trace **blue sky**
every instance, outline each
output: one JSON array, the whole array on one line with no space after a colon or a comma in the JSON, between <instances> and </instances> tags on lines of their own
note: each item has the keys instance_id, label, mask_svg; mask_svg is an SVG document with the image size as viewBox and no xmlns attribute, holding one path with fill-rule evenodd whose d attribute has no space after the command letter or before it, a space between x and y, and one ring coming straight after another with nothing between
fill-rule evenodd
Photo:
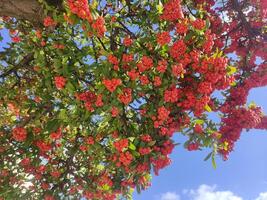
<instances>
[{"instance_id":1,"label":"blue sky","mask_svg":"<svg viewBox=\"0 0 267 200\"><path fill-rule=\"evenodd\" d=\"M230 156L228 161L223 161L217 158L217 169L213 169L212 165L210 161L202 161L209 152L208 150L195 152L188 152L181 146L176 147L171 156L173 162L170 166L161 171L159 176L153 178L151 187L140 194L134 193L133 200L267 200L267 131L251 130L248 132L243 132L241 139L237 143L234 151ZM249 97L248 102L253 101L263 108L266 115L267 113L267 87L263 88L258 88L251 91ZM184 141L178 132L174 138L178 141ZM4 45L7 41L0 42L0 51ZM1 31L3 37L6 38L8 33Z\"/></svg>"},{"instance_id":2,"label":"blue sky","mask_svg":"<svg viewBox=\"0 0 267 200\"><path fill-rule=\"evenodd\" d=\"M247 132L244 131L240 139L237 143L234 151L230 156L228 161L223 161L217 158L217 169L213 169L211 162L203 160L209 151L188 152L181 146L176 147L171 156L173 161L171 165L160 172L159 177L153 177L152 186L140 194L134 193L134 200L220 200L267 200L267 132L260 130L251 130ZM254 89L250 93L248 102L253 101L263 108L265 114L267 114L267 87ZM176 140L182 140L180 136L176 136Z\"/></svg>"}]
</instances>

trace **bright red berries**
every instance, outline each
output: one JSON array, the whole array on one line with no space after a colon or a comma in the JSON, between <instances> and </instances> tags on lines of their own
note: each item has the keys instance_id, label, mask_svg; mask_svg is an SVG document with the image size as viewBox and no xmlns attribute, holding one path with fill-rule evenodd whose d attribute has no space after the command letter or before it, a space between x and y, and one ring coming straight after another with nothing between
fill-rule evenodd
<instances>
[{"instance_id":1,"label":"bright red berries","mask_svg":"<svg viewBox=\"0 0 267 200\"><path fill-rule=\"evenodd\" d=\"M158 64L157 68L156 68L158 72L163 73L165 72L167 68L167 64L168 64L166 60L160 60L158 63Z\"/></svg>"},{"instance_id":2,"label":"bright red berries","mask_svg":"<svg viewBox=\"0 0 267 200\"><path fill-rule=\"evenodd\" d=\"M204 29L205 25L205 21L201 19L197 19L191 22L191 23L194 28L200 30Z\"/></svg>"},{"instance_id":3,"label":"bright red berries","mask_svg":"<svg viewBox=\"0 0 267 200\"><path fill-rule=\"evenodd\" d=\"M17 43L18 43L22 40L21 39L19 36L15 36L11 38L12 42Z\"/></svg>"},{"instance_id":4,"label":"bright red berries","mask_svg":"<svg viewBox=\"0 0 267 200\"><path fill-rule=\"evenodd\" d=\"M55 200L55 198L51 195L47 195L49 194L45 195L44 200ZM48 188L47 187L47 189L48 189Z\"/></svg>"},{"instance_id":5,"label":"bright red berries","mask_svg":"<svg viewBox=\"0 0 267 200\"><path fill-rule=\"evenodd\" d=\"M62 76L56 76L54 79L55 84L57 88L58 89L60 89L58 90L64 89L66 83L66 79Z\"/></svg>"},{"instance_id":6,"label":"bright red berries","mask_svg":"<svg viewBox=\"0 0 267 200\"><path fill-rule=\"evenodd\" d=\"M50 138L53 140L57 140L61 138L62 136L61 129L59 129L55 132L53 132L50 134Z\"/></svg>"},{"instance_id":7,"label":"bright red berries","mask_svg":"<svg viewBox=\"0 0 267 200\"><path fill-rule=\"evenodd\" d=\"M176 64L178 65L173 65L172 68L172 74L176 77L180 76L185 73L185 71L182 64Z\"/></svg>"},{"instance_id":8,"label":"bright red berries","mask_svg":"<svg viewBox=\"0 0 267 200\"><path fill-rule=\"evenodd\" d=\"M123 44L127 47L131 46L133 41L129 36L127 38L126 36L123 40Z\"/></svg>"},{"instance_id":9,"label":"bright red berries","mask_svg":"<svg viewBox=\"0 0 267 200\"><path fill-rule=\"evenodd\" d=\"M143 72L152 68L153 66L153 62L152 58L151 58L147 56L143 56L140 63L137 64L137 66L139 70L139 72Z\"/></svg>"},{"instance_id":10,"label":"bright red berries","mask_svg":"<svg viewBox=\"0 0 267 200\"><path fill-rule=\"evenodd\" d=\"M170 32L161 32L163 33L158 33L157 36L157 43L162 46L166 44L170 43L171 39L171 37L169 33Z\"/></svg>"},{"instance_id":11,"label":"bright red berries","mask_svg":"<svg viewBox=\"0 0 267 200\"><path fill-rule=\"evenodd\" d=\"M204 133L203 132L203 128L200 124L196 124L194 128L194 132L198 134Z\"/></svg>"},{"instance_id":12,"label":"bright red berries","mask_svg":"<svg viewBox=\"0 0 267 200\"><path fill-rule=\"evenodd\" d=\"M151 152L151 148L147 147L140 147L138 151L141 155L146 155L150 153Z\"/></svg>"},{"instance_id":13,"label":"bright red berries","mask_svg":"<svg viewBox=\"0 0 267 200\"><path fill-rule=\"evenodd\" d=\"M94 20L90 11L88 1L86 0L68 0L68 5L72 13L75 14L82 19L87 20L91 26L95 31L97 33L98 37L103 37L106 31L105 22L105 20L102 16L98 17Z\"/></svg>"},{"instance_id":14,"label":"bright red berries","mask_svg":"<svg viewBox=\"0 0 267 200\"><path fill-rule=\"evenodd\" d=\"M187 147L188 151L194 151L199 149L199 144L197 143L190 143L190 145L189 143Z\"/></svg>"},{"instance_id":15,"label":"bright red berries","mask_svg":"<svg viewBox=\"0 0 267 200\"><path fill-rule=\"evenodd\" d=\"M38 140L37 142L36 140L36 145L39 149L41 152L46 152L51 150L52 148L51 144L47 142L41 141L43 140Z\"/></svg>"},{"instance_id":16,"label":"bright red berries","mask_svg":"<svg viewBox=\"0 0 267 200\"><path fill-rule=\"evenodd\" d=\"M121 79L118 79L115 78L111 79L105 79L104 78L103 83L107 89L111 92L114 92L118 86L122 84L122 83Z\"/></svg>"},{"instance_id":17,"label":"bright red berries","mask_svg":"<svg viewBox=\"0 0 267 200\"><path fill-rule=\"evenodd\" d=\"M145 142L151 142L152 140L151 136L147 134L141 136L141 140Z\"/></svg>"},{"instance_id":18,"label":"bright red berries","mask_svg":"<svg viewBox=\"0 0 267 200\"><path fill-rule=\"evenodd\" d=\"M174 87L172 88L171 88L165 91L164 94L164 101L166 102L170 102L172 103L177 102L181 95L181 90L178 89Z\"/></svg>"},{"instance_id":19,"label":"bright red berries","mask_svg":"<svg viewBox=\"0 0 267 200\"><path fill-rule=\"evenodd\" d=\"M180 34L184 34L187 33L188 29L188 25L186 21L182 21L184 22L177 23L176 26L176 33Z\"/></svg>"},{"instance_id":20,"label":"bright red berries","mask_svg":"<svg viewBox=\"0 0 267 200\"><path fill-rule=\"evenodd\" d=\"M120 139L122 140L116 141L114 143L114 147L115 147L117 151L121 152L127 148L128 146L128 139Z\"/></svg>"},{"instance_id":21,"label":"bright red berries","mask_svg":"<svg viewBox=\"0 0 267 200\"><path fill-rule=\"evenodd\" d=\"M54 30L52 27L42 33L37 31L34 37L37 47L43 46L46 53L46 58L51 58L52 72L60 76L53 78L54 89L68 89L61 92L53 92L48 100L40 91L35 79L45 67L39 58L31 63L40 66L33 75L34 89L28 93L23 92L11 97L10 101L21 110L7 108L8 111L17 116L17 123L23 122L31 111L25 113L28 104L34 106L32 113L39 108L41 113L46 110L47 102L56 100L54 108L39 120L37 126L33 126L35 120L27 125L34 134L32 138L27 136L27 143L33 142L39 150L31 152L33 156L28 159L28 153L18 142L18 156L24 159L20 162L21 172L33 175L36 179L33 190L40 188L46 190L54 188L64 178L71 178L70 184L61 185L56 192L64 187L64 191L79 198L112 200L128 191L129 187L133 187L145 189L152 168L157 175L160 169L171 163L168 157L175 145L171 138L175 132L186 131L188 138L185 148L191 152L206 146L217 148L218 152L225 156L231 151L243 128L267 128L267 119L262 117L258 109L246 109L242 107L246 102L246 98L250 88L267 84L266 65L255 67L258 57L266 58L264 44L258 49L257 43L263 43L259 33L250 38L237 16L225 23L213 10L209 5L211 1L196 0L186 6L187 1L175 0L165 0L163 11L157 1L151 1L151 7L137 8L133 7L130 13L127 5L118 10L113 1L96 5L101 1L75 0L65 0L68 6L67 10L76 15L65 14L65 20L71 24L63 23ZM223 114L220 130L215 130L217 126L209 128L205 110L209 112L209 108L215 111L219 111ZM68 65L76 66L70 70L77 73L69 74L55 63L63 53ZM158 15L149 23L137 23L146 20L141 13L157 11L162 14L159 21ZM14 36L21 36L23 40L17 46L27 44L27 34L10 31L13 41L18 40ZM49 120L57 120L55 124L64 127L64 134L58 131L50 130ZM235 52L238 56L238 62L228 62L222 48L227 53ZM211 93L223 89L227 100L219 99ZM260 21L255 17L255 21L249 23L253 29L260 30ZM240 71L234 72L228 64L243 65ZM188 8L192 9L193 13L203 18L191 20ZM24 140L22 130L11 139ZM53 26L55 22L50 18L46 18L45 26ZM58 109L70 109L64 116L58 115ZM70 81L75 85L75 100L70 88ZM230 87L232 76L237 79L235 87ZM185 5L186 18L184 19L180 2ZM94 184L85 185L85 179L91 180ZM138 31L134 30L131 23L138 24ZM82 173L75 173L69 176L68 171L78 171ZM6 150L5 144L0 150L4 155ZM11 171L6 171L7 175L13 179ZM245 15L247 20L254 14ZM72 37L71 28L77 37ZM43 198L50 191L44 191ZM0 132L0 137L5 137L4 133ZM65 41L71 38L75 41ZM112 24L105 24L105 20ZM61 21L62 16L56 20ZM25 68L21 72L29 70ZM84 163L82 156L86 158ZM229 43L224 35L229 39Z\"/></svg>"},{"instance_id":22,"label":"bright red berries","mask_svg":"<svg viewBox=\"0 0 267 200\"><path fill-rule=\"evenodd\" d=\"M141 76L140 79L141 85L146 85L150 83L150 82L147 76L145 75Z\"/></svg>"},{"instance_id":23,"label":"bright red berries","mask_svg":"<svg viewBox=\"0 0 267 200\"><path fill-rule=\"evenodd\" d=\"M57 24L50 16L48 16L44 19L43 23L45 27L54 26Z\"/></svg>"},{"instance_id":24,"label":"bright red berries","mask_svg":"<svg viewBox=\"0 0 267 200\"><path fill-rule=\"evenodd\" d=\"M171 21L175 21L184 17L181 6L180 2L181 4L180 0L169 0L165 5L164 3L164 8L163 13L161 17L162 20Z\"/></svg>"},{"instance_id":25,"label":"bright red berries","mask_svg":"<svg viewBox=\"0 0 267 200\"><path fill-rule=\"evenodd\" d=\"M166 156L162 156L156 159L152 158L154 159L151 159L152 165L153 163L155 175L159 175L159 170L166 167L167 166L171 164L171 159Z\"/></svg>"},{"instance_id":26,"label":"bright red berries","mask_svg":"<svg viewBox=\"0 0 267 200\"><path fill-rule=\"evenodd\" d=\"M101 94L97 95L97 96L95 104L97 107L102 107L104 105L103 101L102 97L103 99L103 95Z\"/></svg>"},{"instance_id":27,"label":"bright red berries","mask_svg":"<svg viewBox=\"0 0 267 200\"><path fill-rule=\"evenodd\" d=\"M31 161L30 158L24 158L20 161L20 165L24 167L30 165Z\"/></svg>"},{"instance_id":28,"label":"bright red berries","mask_svg":"<svg viewBox=\"0 0 267 200\"><path fill-rule=\"evenodd\" d=\"M27 132L25 128L21 127L16 127L14 128L13 128L12 132L12 136L14 140L21 142L25 141L27 137Z\"/></svg>"},{"instance_id":29,"label":"bright red berries","mask_svg":"<svg viewBox=\"0 0 267 200\"><path fill-rule=\"evenodd\" d=\"M118 58L115 56L111 54L108 56L108 60L111 64L116 65L120 64L119 63Z\"/></svg>"},{"instance_id":30,"label":"bright red berries","mask_svg":"<svg viewBox=\"0 0 267 200\"><path fill-rule=\"evenodd\" d=\"M179 60L182 55L184 55L187 49L187 48L183 40L180 40L176 41L173 45L170 50L170 54L174 59Z\"/></svg>"},{"instance_id":31,"label":"bright red berries","mask_svg":"<svg viewBox=\"0 0 267 200\"><path fill-rule=\"evenodd\" d=\"M57 170L53 170L55 171L50 172L50 175L55 178L59 178L61 174L61 172Z\"/></svg>"},{"instance_id":32,"label":"bright red berries","mask_svg":"<svg viewBox=\"0 0 267 200\"><path fill-rule=\"evenodd\" d=\"M99 17L92 23L92 27L96 32L99 37L103 37L105 32L106 32L105 21L103 17Z\"/></svg>"},{"instance_id":33,"label":"bright red berries","mask_svg":"<svg viewBox=\"0 0 267 200\"><path fill-rule=\"evenodd\" d=\"M80 18L85 19L90 23L91 23L93 19L90 11L89 8L88 0L68 0L68 5L72 13L73 13L79 16Z\"/></svg>"},{"instance_id":34,"label":"bright red berries","mask_svg":"<svg viewBox=\"0 0 267 200\"><path fill-rule=\"evenodd\" d=\"M90 137L85 138L85 142L90 145L93 145L95 142L93 137L92 136L88 136Z\"/></svg>"},{"instance_id":35,"label":"bright red berries","mask_svg":"<svg viewBox=\"0 0 267 200\"><path fill-rule=\"evenodd\" d=\"M130 88L124 88L123 91L123 93L118 95L118 98L120 102L126 105L128 105L132 100L132 89Z\"/></svg>"},{"instance_id":36,"label":"bright red berries","mask_svg":"<svg viewBox=\"0 0 267 200\"><path fill-rule=\"evenodd\" d=\"M154 86L159 87L162 83L162 81L160 77L158 76L157 75L154 79L154 84L153 82Z\"/></svg>"},{"instance_id":37,"label":"bright red berries","mask_svg":"<svg viewBox=\"0 0 267 200\"><path fill-rule=\"evenodd\" d=\"M167 110L164 106L160 107L158 109L158 119L163 121L167 119L168 119L170 112L171 111Z\"/></svg>"},{"instance_id":38,"label":"bright red berries","mask_svg":"<svg viewBox=\"0 0 267 200\"><path fill-rule=\"evenodd\" d=\"M134 81L139 77L139 74L136 70L132 69L132 70L127 72L127 74L133 82Z\"/></svg>"},{"instance_id":39,"label":"bright red berries","mask_svg":"<svg viewBox=\"0 0 267 200\"><path fill-rule=\"evenodd\" d=\"M127 166L132 162L133 158L133 157L130 152L126 151L128 152L122 153L120 154L119 161L125 166Z\"/></svg>"},{"instance_id":40,"label":"bright red berries","mask_svg":"<svg viewBox=\"0 0 267 200\"><path fill-rule=\"evenodd\" d=\"M119 109L117 107L113 106L111 110L111 114L113 118L114 117L118 116L119 112Z\"/></svg>"}]
</instances>

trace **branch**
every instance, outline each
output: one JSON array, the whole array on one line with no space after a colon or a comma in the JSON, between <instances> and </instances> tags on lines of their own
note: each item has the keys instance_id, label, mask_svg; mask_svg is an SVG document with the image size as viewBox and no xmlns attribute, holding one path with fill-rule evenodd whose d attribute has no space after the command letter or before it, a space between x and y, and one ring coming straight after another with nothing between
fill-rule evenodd
<instances>
[{"instance_id":1,"label":"branch","mask_svg":"<svg viewBox=\"0 0 267 200\"><path fill-rule=\"evenodd\" d=\"M129 35L130 35L130 37L136 40L139 38L134 34L136 33L134 33L128 29L128 27L120 21L118 19L118 23L123 27L116 27L120 29ZM156 57L156 58L160 60L161 59L163 58L155 51L150 51L143 43L139 43L139 44L141 47L152 55Z\"/></svg>"},{"instance_id":2,"label":"branch","mask_svg":"<svg viewBox=\"0 0 267 200\"><path fill-rule=\"evenodd\" d=\"M2 74L1 73L0 78L3 78L9 75L17 70L22 67L29 64L34 58L34 54L32 53L30 53L24 57L19 63L12 68L8 70Z\"/></svg>"},{"instance_id":3,"label":"branch","mask_svg":"<svg viewBox=\"0 0 267 200\"><path fill-rule=\"evenodd\" d=\"M98 36L97 38L98 40L105 51L108 51L103 42Z\"/></svg>"},{"instance_id":4,"label":"branch","mask_svg":"<svg viewBox=\"0 0 267 200\"><path fill-rule=\"evenodd\" d=\"M253 37L256 36L256 35L253 30L246 18L246 17L243 12L241 6L238 1L239 0L231 0L232 5L234 10L238 13L238 17L240 18L241 22L246 30L247 30L248 34L250 40L252 40Z\"/></svg>"},{"instance_id":5,"label":"branch","mask_svg":"<svg viewBox=\"0 0 267 200\"><path fill-rule=\"evenodd\" d=\"M31 115L25 119L25 120L18 124L18 126L24 127L25 126L33 120L37 119L39 117L43 116L51 111L52 111L53 107L52 105L44 105L40 107L40 109L44 108L45 110L39 114L36 113L38 112L31 113Z\"/></svg>"}]
</instances>

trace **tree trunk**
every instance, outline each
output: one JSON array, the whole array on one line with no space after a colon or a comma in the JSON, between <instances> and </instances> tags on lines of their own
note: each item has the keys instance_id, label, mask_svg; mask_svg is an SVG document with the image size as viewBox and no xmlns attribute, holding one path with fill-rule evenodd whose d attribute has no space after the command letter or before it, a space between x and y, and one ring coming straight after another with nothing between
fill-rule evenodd
<instances>
[{"instance_id":1,"label":"tree trunk","mask_svg":"<svg viewBox=\"0 0 267 200\"><path fill-rule=\"evenodd\" d=\"M42 23L44 16L43 8L42 7L40 3L36 0L0 0L0 16L6 16L13 17L19 20L26 20L30 22L35 26L40 26Z\"/></svg>"}]
</instances>

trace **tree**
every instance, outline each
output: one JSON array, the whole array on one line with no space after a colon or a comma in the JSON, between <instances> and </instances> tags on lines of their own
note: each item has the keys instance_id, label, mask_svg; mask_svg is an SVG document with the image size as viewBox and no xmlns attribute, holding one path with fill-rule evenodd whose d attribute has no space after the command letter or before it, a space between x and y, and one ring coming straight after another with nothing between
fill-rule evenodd
<instances>
[{"instance_id":1,"label":"tree","mask_svg":"<svg viewBox=\"0 0 267 200\"><path fill-rule=\"evenodd\" d=\"M224 0L220 1L206 0L164 0L150 1L112 0L98 1L76 0L55 1L47 0L1 0L0 5L1 25L4 31L8 31L11 38L9 45L0 52L1 61L0 68L0 145L0 199L78 199L82 197L89 199L112 199L123 196L129 199L134 188L139 192L149 186L150 176L153 171L157 175L159 170L172 163L168 156L176 145L172 138L173 134L182 134L188 139L183 146L190 151L210 148L211 152L206 159L211 159L215 167L215 155L221 155L223 159L227 159L243 129L267 129L267 118L256 104L247 104L247 95L252 88L261 87L267 85L266 46L266 3L262 0ZM209 113L219 114L220 122L213 121ZM3 42L9 39L0 37Z\"/></svg>"}]
</instances>

